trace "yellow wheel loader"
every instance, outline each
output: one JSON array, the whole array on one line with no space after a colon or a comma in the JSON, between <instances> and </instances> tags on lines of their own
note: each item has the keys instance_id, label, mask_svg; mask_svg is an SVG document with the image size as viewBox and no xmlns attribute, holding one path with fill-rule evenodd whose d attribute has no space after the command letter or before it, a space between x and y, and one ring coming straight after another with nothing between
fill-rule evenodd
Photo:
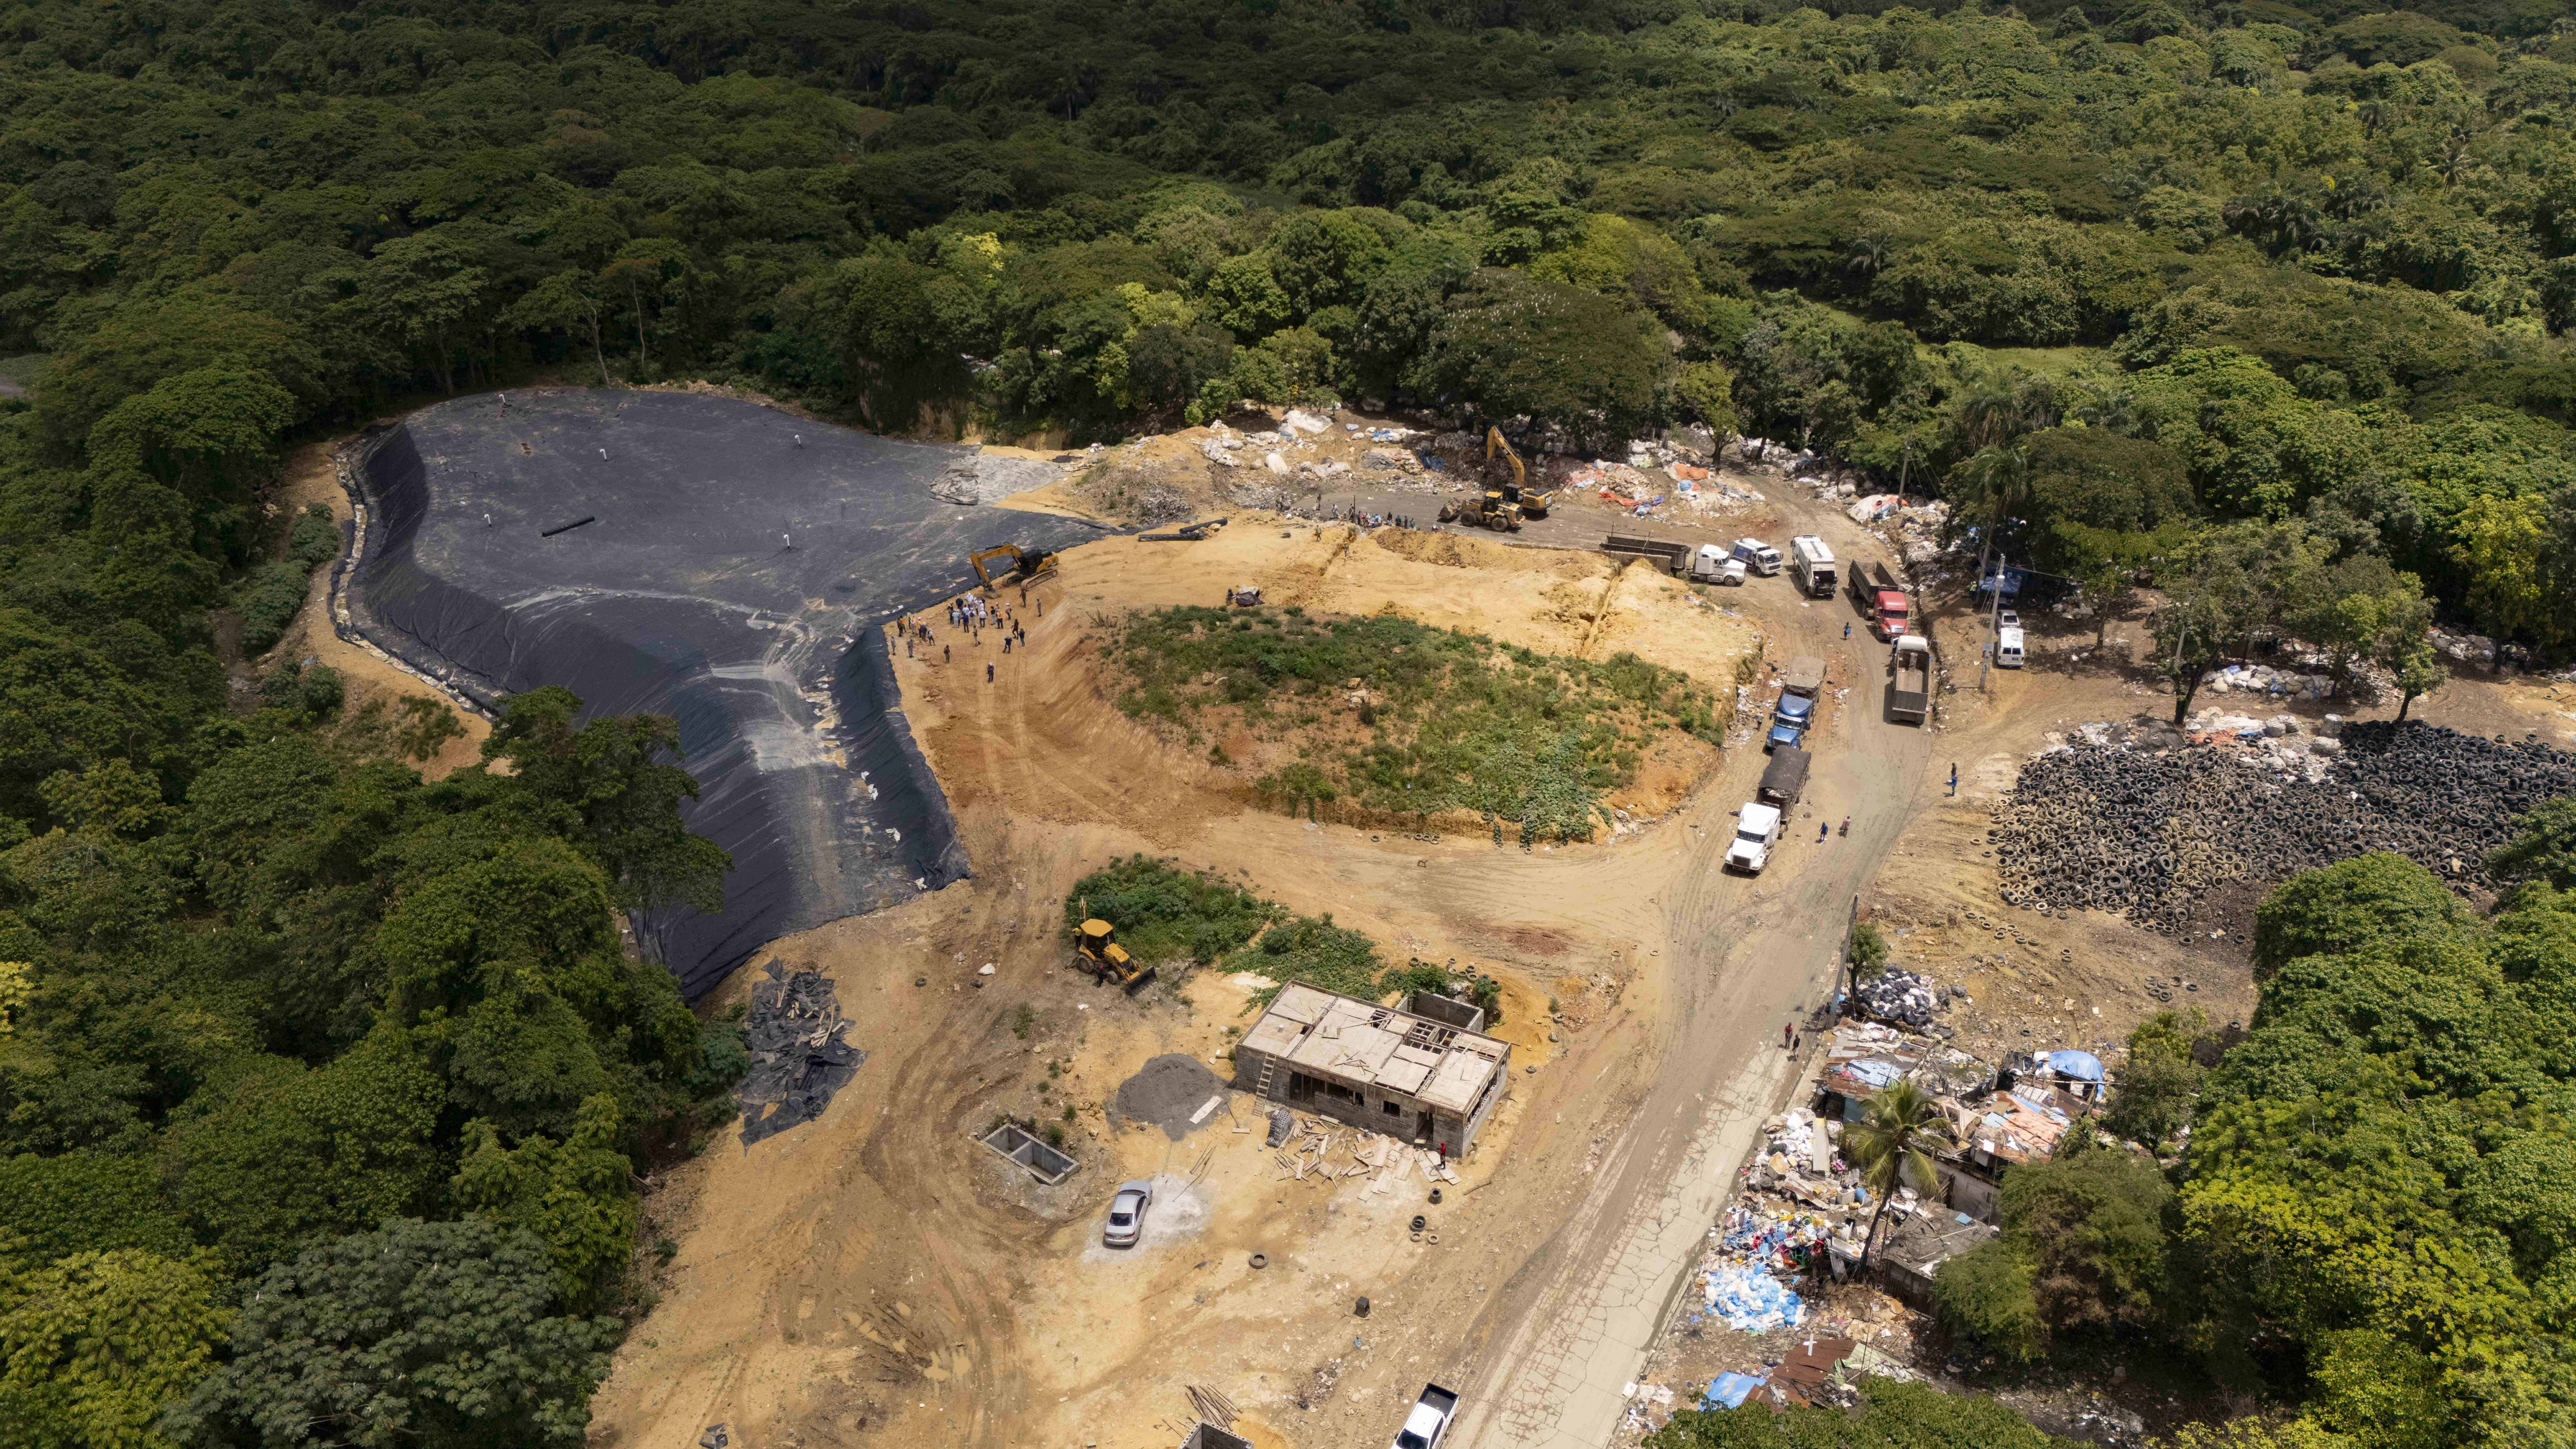
<instances>
[{"instance_id":1,"label":"yellow wheel loader","mask_svg":"<svg viewBox=\"0 0 2576 1449\"><path fill-rule=\"evenodd\" d=\"M1155 968L1138 964L1115 939L1115 926L1105 919L1093 918L1084 921L1078 930L1075 945L1077 956L1075 964L1104 981L1115 982L1132 994L1154 979Z\"/></svg>"}]
</instances>

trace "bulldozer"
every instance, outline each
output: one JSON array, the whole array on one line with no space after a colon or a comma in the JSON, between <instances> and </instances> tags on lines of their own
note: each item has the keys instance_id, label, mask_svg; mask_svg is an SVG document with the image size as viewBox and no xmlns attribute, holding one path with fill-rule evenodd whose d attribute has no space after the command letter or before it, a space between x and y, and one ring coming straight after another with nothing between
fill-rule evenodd
<instances>
[{"instance_id":1,"label":"bulldozer","mask_svg":"<svg viewBox=\"0 0 2576 1449\"><path fill-rule=\"evenodd\" d=\"M1024 587L1055 571L1059 562L1057 554L1007 542L970 553L969 562L987 590L1015 584ZM989 566L989 561L1005 557L1010 560L1010 567L998 574Z\"/></svg>"},{"instance_id":2,"label":"bulldozer","mask_svg":"<svg viewBox=\"0 0 2576 1449\"><path fill-rule=\"evenodd\" d=\"M1081 924L1076 937L1076 965L1106 982L1115 982L1132 994L1154 978L1156 969L1136 963L1123 946L1115 941L1115 926L1105 919L1091 918Z\"/></svg>"},{"instance_id":3,"label":"bulldozer","mask_svg":"<svg viewBox=\"0 0 2576 1449\"><path fill-rule=\"evenodd\" d=\"M1529 486L1525 464L1496 426L1489 425L1486 441L1486 471L1490 488L1499 488L1503 501L1516 505L1524 518L1539 519L1546 517L1552 502L1552 492L1534 489ZM1509 481L1505 481L1498 476L1495 464L1498 458L1508 465Z\"/></svg>"}]
</instances>

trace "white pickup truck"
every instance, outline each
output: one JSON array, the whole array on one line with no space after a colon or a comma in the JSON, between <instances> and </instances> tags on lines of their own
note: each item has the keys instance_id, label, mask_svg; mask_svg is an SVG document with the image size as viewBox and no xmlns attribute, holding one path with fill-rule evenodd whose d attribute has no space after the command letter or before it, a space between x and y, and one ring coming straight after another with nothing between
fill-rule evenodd
<instances>
[{"instance_id":1,"label":"white pickup truck","mask_svg":"<svg viewBox=\"0 0 2576 1449\"><path fill-rule=\"evenodd\" d=\"M1748 801L1738 812L1738 828L1724 859L1725 867L1757 875L1765 868L1771 848L1778 842L1784 816L1778 807Z\"/></svg>"},{"instance_id":2,"label":"white pickup truck","mask_svg":"<svg viewBox=\"0 0 2576 1449\"><path fill-rule=\"evenodd\" d=\"M1459 1395L1436 1384L1427 1385L1395 1437L1390 1449L1438 1449L1454 1419Z\"/></svg>"}]
</instances>

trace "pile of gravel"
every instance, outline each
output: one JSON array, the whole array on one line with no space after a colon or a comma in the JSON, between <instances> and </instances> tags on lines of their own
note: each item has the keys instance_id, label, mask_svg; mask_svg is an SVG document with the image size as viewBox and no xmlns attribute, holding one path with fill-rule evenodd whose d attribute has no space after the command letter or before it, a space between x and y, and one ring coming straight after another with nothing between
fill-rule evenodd
<instances>
[{"instance_id":1,"label":"pile of gravel","mask_svg":"<svg viewBox=\"0 0 2576 1449\"><path fill-rule=\"evenodd\" d=\"M2312 779L2284 778L2262 762L2223 747L2161 750L2082 744L2044 753L2026 764L1990 832L2005 903L2048 910L2090 908L2117 913L2166 934L2184 930L2208 895L2234 882L2270 883L2318 866L2380 849L2406 855L2460 888L2494 889L2480 859L2509 838L2513 819L2550 798L2576 793L2576 754L2535 743L2507 744L2424 725L2377 722L2343 727L2338 750Z\"/></svg>"},{"instance_id":2,"label":"pile of gravel","mask_svg":"<svg viewBox=\"0 0 2576 1449\"><path fill-rule=\"evenodd\" d=\"M1200 1059L1176 1052L1151 1058L1141 1070L1121 1084L1115 1097L1115 1111L1121 1119L1159 1127L1176 1142L1221 1114L1221 1109L1194 1123L1191 1119L1213 1097L1223 1096L1227 1087Z\"/></svg>"}]
</instances>

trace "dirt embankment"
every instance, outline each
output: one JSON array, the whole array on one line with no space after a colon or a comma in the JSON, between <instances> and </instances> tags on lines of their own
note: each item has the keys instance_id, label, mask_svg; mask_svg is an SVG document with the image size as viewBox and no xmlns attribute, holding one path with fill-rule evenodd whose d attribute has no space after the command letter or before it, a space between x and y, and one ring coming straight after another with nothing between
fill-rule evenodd
<instances>
[{"instance_id":1,"label":"dirt embankment","mask_svg":"<svg viewBox=\"0 0 2576 1449\"><path fill-rule=\"evenodd\" d=\"M328 612L331 568L323 568L309 582L305 604L263 662L312 660L341 674L346 689L343 718L353 717L374 704L390 717L407 698L451 704L449 697L369 646L341 639L332 628ZM339 480L332 455L347 439L309 444L291 454L274 504L289 516L317 503L327 507L345 535L353 507ZM469 710L456 710L462 733L449 739L426 761L407 761L433 781L478 760L481 744L490 734L490 722Z\"/></svg>"},{"instance_id":2,"label":"dirt embankment","mask_svg":"<svg viewBox=\"0 0 2576 1449\"><path fill-rule=\"evenodd\" d=\"M870 1060L819 1121L748 1148L724 1141L652 1195L649 1233L677 1243L660 1308L636 1331L595 1408L595 1444L684 1444L718 1421L742 1444L1169 1445L1186 1429L1190 1383L1230 1394L1256 1443L1310 1446L1379 1441L1512 1272L1538 1252L1659 1052L1652 981L1680 826L1589 846L1496 849L1483 839L1431 843L1246 808L1220 771L1116 710L1097 650L1107 623L1126 609L1218 601L1236 584L1324 613L1395 611L1536 649L1600 658L1624 649L1722 685L1760 631L1667 578L1605 560L1463 539L1245 521L1198 545L1110 539L1068 553L1059 577L1004 598L1029 630L1028 650L968 642L932 613L933 644L895 660L909 715L956 808L977 875L949 891L780 942L779 952L829 974ZM1264 1144L1262 1112L1239 1094L1177 1141L1162 1127L1112 1121L1117 1088L1157 1056L1194 1056L1225 1080L1256 978L1175 971L1134 999L1066 969L1060 901L1085 871L1137 850L1229 875L1294 909L1366 931L1395 962L1412 955L1495 974L1505 985L1501 1037L1514 1045L1512 1090L1437 1206L1420 1178L1370 1196L1366 1176L1328 1183L1282 1170ZM1084 1166L1060 1188L1043 1188L973 1139L1003 1114L1061 1127ZM1162 1184L1176 1215L1136 1250L1102 1249L1099 1217L1115 1184L1138 1177ZM1685 799L1706 764L1640 780L1659 814Z\"/></svg>"}]
</instances>

